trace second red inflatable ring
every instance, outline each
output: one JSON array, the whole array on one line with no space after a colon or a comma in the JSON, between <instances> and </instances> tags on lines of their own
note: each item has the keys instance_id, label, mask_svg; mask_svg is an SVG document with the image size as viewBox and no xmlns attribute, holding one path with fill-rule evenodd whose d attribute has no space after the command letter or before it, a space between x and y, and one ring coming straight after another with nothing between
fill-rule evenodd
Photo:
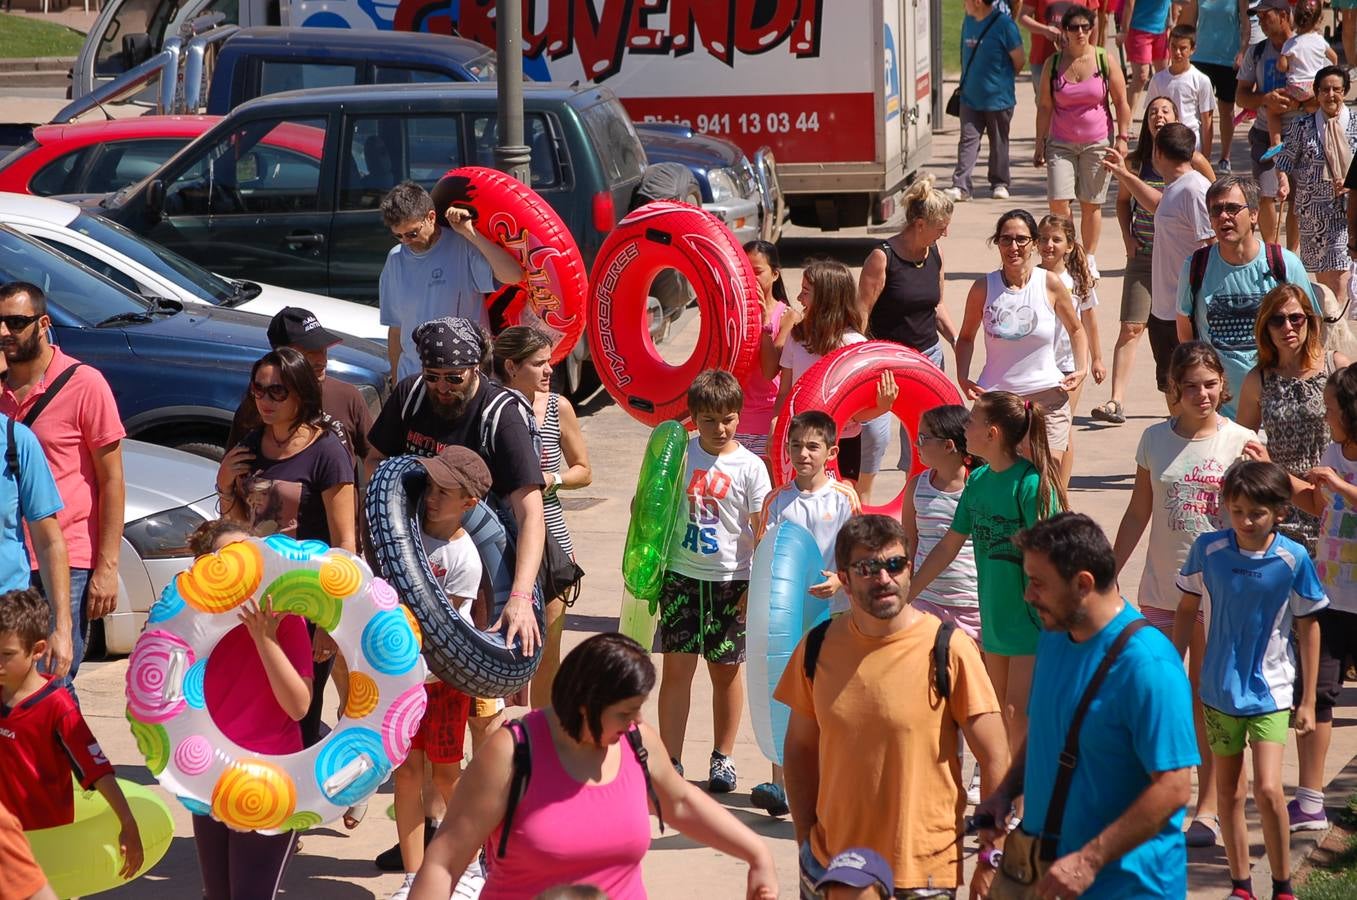
<instances>
[{"instance_id":1,"label":"second red inflatable ring","mask_svg":"<svg viewBox=\"0 0 1357 900\"><path fill-rule=\"evenodd\" d=\"M769 448L777 483L784 483L794 477L786 446L787 431L792 417L805 411L818 410L829 414L839 426L840 432L853 415L875 405L877 385L883 371L892 372L899 387L899 394L891 411L905 427L911 438L917 435L920 417L929 409L943 405L963 403L962 395L945 373L917 351L889 341L868 341L841 348L821 358L795 382L781 409ZM863 508L867 512L881 513L899 518L904 491L885 504ZM915 452L910 475L923 470L919 455Z\"/></svg>"},{"instance_id":2,"label":"second red inflatable ring","mask_svg":"<svg viewBox=\"0 0 1357 900\"><path fill-rule=\"evenodd\" d=\"M605 241L594 263L591 282L588 338L594 367L607 390L630 415L650 427L672 418L688 423L686 391L699 371L715 368L731 372L741 383L756 359L761 330L760 290L747 257L729 229L718 218L694 206L673 201L653 201L627 215ZM646 300L651 282L665 268L677 269L694 285L701 314L701 332L691 357L680 365L671 365L659 356L649 334Z\"/></svg>"}]
</instances>

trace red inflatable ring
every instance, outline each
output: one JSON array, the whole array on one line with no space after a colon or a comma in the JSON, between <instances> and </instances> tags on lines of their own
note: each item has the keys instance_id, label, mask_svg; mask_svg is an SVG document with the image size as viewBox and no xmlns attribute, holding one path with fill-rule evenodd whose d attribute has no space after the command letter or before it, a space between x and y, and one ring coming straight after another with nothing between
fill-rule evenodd
<instances>
[{"instance_id":1,"label":"red inflatable ring","mask_svg":"<svg viewBox=\"0 0 1357 900\"><path fill-rule=\"evenodd\" d=\"M593 364L604 386L625 411L649 427L674 418L689 425L686 392L694 377L703 370L717 368L731 372L741 383L757 357L761 328L761 309L757 282L748 258L726 225L705 210L680 202L661 200L646 204L625 217L602 245L592 271L588 336ZM703 324L693 354L683 363L674 367L660 357L649 334L646 300L650 283L666 267L680 271L694 286Z\"/></svg>"},{"instance_id":2,"label":"red inflatable ring","mask_svg":"<svg viewBox=\"0 0 1357 900\"><path fill-rule=\"evenodd\" d=\"M821 410L834 418L841 431L853 415L875 405L877 384L883 371L892 371L900 390L892 411L912 437L917 434L920 416L936 406L963 403L962 395L950 379L933 363L915 350L889 341L868 341L841 348L820 359L795 382L778 416L770 447L779 484L794 478L786 447L787 430L794 415L811 410ZM863 511L900 517L904 490L893 499L882 506L865 507ZM923 467L917 452L913 454L911 475L921 471Z\"/></svg>"},{"instance_id":3,"label":"red inflatable ring","mask_svg":"<svg viewBox=\"0 0 1357 900\"><path fill-rule=\"evenodd\" d=\"M583 330L588 275L576 243L562 219L540 195L507 174L486 167L468 166L450 170L433 188L432 197L440 222L446 226L445 212L451 205L472 211L478 232L511 253L528 274L525 281L501 288L487 300L491 330L496 333L512 325L531 325L549 334L553 341L552 364L562 361L578 341Z\"/></svg>"}]
</instances>

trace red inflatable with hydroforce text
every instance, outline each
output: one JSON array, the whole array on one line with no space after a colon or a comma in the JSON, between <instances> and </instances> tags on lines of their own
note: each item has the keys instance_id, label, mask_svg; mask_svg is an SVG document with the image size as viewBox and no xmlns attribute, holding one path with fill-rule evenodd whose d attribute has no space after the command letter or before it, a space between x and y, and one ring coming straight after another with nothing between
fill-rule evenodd
<instances>
[{"instance_id":1,"label":"red inflatable with hydroforce text","mask_svg":"<svg viewBox=\"0 0 1357 900\"><path fill-rule=\"evenodd\" d=\"M673 418L690 425L686 393L695 376L704 369L725 369L742 382L757 356L762 324L758 284L748 258L726 225L707 211L684 203L662 200L649 203L628 214L605 240L594 264L591 282L588 337L594 367L607 390L630 415L650 427ZM665 268L677 269L694 285L701 316L701 330L693 353L683 364L671 365L660 357L649 334L646 302L651 281Z\"/></svg>"},{"instance_id":2,"label":"red inflatable with hydroforce text","mask_svg":"<svg viewBox=\"0 0 1357 900\"><path fill-rule=\"evenodd\" d=\"M495 334L512 325L531 325L548 334L553 342L551 361L554 365L564 359L578 341L583 331L588 275L576 242L561 218L541 196L507 174L486 167L468 166L450 170L434 187L432 194L439 221L446 227L445 211L451 206L471 210L479 233L508 251L527 272L524 282L504 286L487 300L491 330Z\"/></svg>"},{"instance_id":3,"label":"red inflatable with hydroforce text","mask_svg":"<svg viewBox=\"0 0 1357 900\"><path fill-rule=\"evenodd\" d=\"M891 411L905 427L911 439L918 434L919 421L923 413L937 406L964 403L962 395L945 373L917 351L893 342L873 340L846 346L828 354L814 364L794 384L780 410L770 446L777 483L784 483L794 477L786 446L787 429L793 416L814 409L830 414L841 430L852 416L875 405L878 385L883 371L892 372L900 391ZM900 517L904 491L883 505L864 507L864 511ZM919 454L914 452L910 475L923 469Z\"/></svg>"}]
</instances>

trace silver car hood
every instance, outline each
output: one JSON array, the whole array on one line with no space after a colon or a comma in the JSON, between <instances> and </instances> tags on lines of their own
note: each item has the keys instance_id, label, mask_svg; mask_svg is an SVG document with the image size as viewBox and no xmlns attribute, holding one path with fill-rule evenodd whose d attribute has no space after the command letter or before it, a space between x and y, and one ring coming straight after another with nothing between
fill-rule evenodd
<instances>
[{"instance_id":1,"label":"silver car hood","mask_svg":"<svg viewBox=\"0 0 1357 900\"><path fill-rule=\"evenodd\" d=\"M213 510L217 463L200 456L135 440L124 440L122 444L126 492L125 522L131 522L151 514L186 505L193 506L210 519L216 516Z\"/></svg>"}]
</instances>

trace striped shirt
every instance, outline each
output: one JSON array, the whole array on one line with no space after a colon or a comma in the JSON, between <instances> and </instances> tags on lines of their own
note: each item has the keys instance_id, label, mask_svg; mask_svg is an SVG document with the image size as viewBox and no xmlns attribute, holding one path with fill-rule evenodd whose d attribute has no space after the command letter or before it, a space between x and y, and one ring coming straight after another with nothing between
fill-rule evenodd
<instances>
[{"instance_id":1,"label":"striped shirt","mask_svg":"<svg viewBox=\"0 0 1357 900\"><path fill-rule=\"evenodd\" d=\"M792 521L804 527L814 536L822 554L824 570L833 572L837 570L835 559L835 543L840 528L852 516L861 512L861 505L853 485L832 478L823 486L817 490L803 491L792 481L775 488L768 496L756 525L756 536L761 539L769 526L780 521ZM831 613L847 612L849 600L841 588L830 600Z\"/></svg>"},{"instance_id":2,"label":"striped shirt","mask_svg":"<svg viewBox=\"0 0 1357 900\"><path fill-rule=\"evenodd\" d=\"M916 478L913 503L918 540L915 552L914 570L918 571L924 560L937 544L950 530L962 491L948 492L939 490L931 484L932 469L927 469ZM972 608L978 608L977 572L972 541L968 536L963 546L949 566L920 593L919 598L942 606Z\"/></svg>"}]
</instances>

